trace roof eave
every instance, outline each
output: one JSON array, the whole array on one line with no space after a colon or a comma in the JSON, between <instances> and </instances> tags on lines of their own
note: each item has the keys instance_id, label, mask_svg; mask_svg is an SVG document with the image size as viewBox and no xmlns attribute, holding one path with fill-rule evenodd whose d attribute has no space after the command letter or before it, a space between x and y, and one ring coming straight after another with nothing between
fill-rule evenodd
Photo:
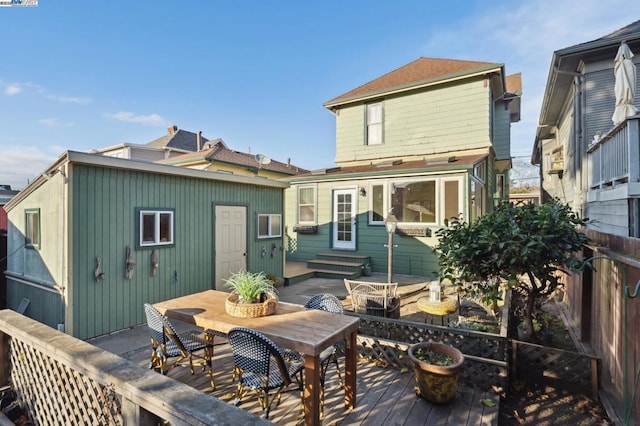
<instances>
[{"instance_id":1,"label":"roof eave","mask_svg":"<svg viewBox=\"0 0 640 426\"><path fill-rule=\"evenodd\" d=\"M492 64L489 66L477 69L472 72L468 72L448 75L443 78L438 78L409 83L405 85L389 88L347 98L341 99L338 96L339 101L329 101L323 104L325 108L332 110L336 107L353 103L365 101L386 96L424 88L470 78L498 71L503 75L503 88L504 86L504 64Z\"/></svg>"}]
</instances>

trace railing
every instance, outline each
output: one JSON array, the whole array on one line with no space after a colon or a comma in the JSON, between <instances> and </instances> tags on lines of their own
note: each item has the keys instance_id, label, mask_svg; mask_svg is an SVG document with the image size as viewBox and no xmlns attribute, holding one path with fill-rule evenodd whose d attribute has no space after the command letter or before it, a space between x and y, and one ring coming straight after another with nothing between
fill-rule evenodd
<instances>
[{"instance_id":1,"label":"railing","mask_svg":"<svg viewBox=\"0 0 640 426\"><path fill-rule=\"evenodd\" d=\"M172 425L253 424L272 424L245 411L165 376L143 368L131 362L10 310L1 310L0 315L0 385L8 385L16 392L20 405L25 408L34 425L65 424L154 425L168 422Z\"/></svg>"},{"instance_id":2,"label":"railing","mask_svg":"<svg viewBox=\"0 0 640 426\"><path fill-rule=\"evenodd\" d=\"M604 189L628 182L640 182L640 145L639 126L640 116L633 116L617 126L588 148L589 178L589 186L590 190Z\"/></svg>"}]
</instances>

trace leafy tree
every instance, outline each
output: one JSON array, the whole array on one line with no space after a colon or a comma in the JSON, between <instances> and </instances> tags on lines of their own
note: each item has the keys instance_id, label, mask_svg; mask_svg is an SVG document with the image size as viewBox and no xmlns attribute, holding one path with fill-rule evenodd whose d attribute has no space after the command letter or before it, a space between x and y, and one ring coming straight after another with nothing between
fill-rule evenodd
<instances>
[{"instance_id":1,"label":"leafy tree","mask_svg":"<svg viewBox=\"0 0 640 426\"><path fill-rule=\"evenodd\" d=\"M502 288L514 290L523 296L526 304L523 319L527 336L534 337L533 320L534 303L537 299L551 293L561 284L557 273L565 267L570 268L580 261L575 253L590 239L576 229L587 224L587 219L582 219L567 206L556 200L541 205L531 204L517 207L509 203L501 204L492 212L481 217L471 224L454 218L446 228L438 229L439 244L434 250L438 255L442 278L448 278L453 283L463 287L473 295L480 296L485 302L496 303L500 296Z\"/></svg>"}]
</instances>

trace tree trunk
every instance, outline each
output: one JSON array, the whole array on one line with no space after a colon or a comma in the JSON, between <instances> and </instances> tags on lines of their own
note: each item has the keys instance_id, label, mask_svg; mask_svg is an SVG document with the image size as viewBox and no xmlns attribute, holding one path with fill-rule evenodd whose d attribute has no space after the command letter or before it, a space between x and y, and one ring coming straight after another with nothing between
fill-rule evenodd
<instances>
[{"instance_id":1,"label":"tree trunk","mask_svg":"<svg viewBox=\"0 0 640 426\"><path fill-rule=\"evenodd\" d=\"M523 320L525 327L525 333L527 340L532 341L530 340L535 340L535 333L533 323L533 312L535 299L535 295L532 293L528 293L526 299L526 303L524 316Z\"/></svg>"}]
</instances>

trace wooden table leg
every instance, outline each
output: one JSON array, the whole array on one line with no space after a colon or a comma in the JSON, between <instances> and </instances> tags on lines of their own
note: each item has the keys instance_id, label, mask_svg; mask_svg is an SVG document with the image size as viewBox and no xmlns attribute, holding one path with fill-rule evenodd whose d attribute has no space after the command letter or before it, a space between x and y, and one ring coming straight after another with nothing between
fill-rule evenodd
<instances>
[{"instance_id":1,"label":"wooden table leg","mask_svg":"<svg viewBox=\"0 0 640 426\"><path fill-rule=\"evenodd\" d=\"M357 340L356 342L357 331L352 332L346 340L345 349L345 406L348 408L354 408L356 404L356 375L357 353Z\"/></svg>"},{"instance_id":2,"label":"wooden table leg","mask_svg":"<svg viewBox=\"0 0 640 426\"><path fill-rule=\"evenodd\" d=\"M305 425L320 425L320 365L319 356L305 355L304 359L305 365L304 392L304 403Z\"/></svg>"}]
</instances>

